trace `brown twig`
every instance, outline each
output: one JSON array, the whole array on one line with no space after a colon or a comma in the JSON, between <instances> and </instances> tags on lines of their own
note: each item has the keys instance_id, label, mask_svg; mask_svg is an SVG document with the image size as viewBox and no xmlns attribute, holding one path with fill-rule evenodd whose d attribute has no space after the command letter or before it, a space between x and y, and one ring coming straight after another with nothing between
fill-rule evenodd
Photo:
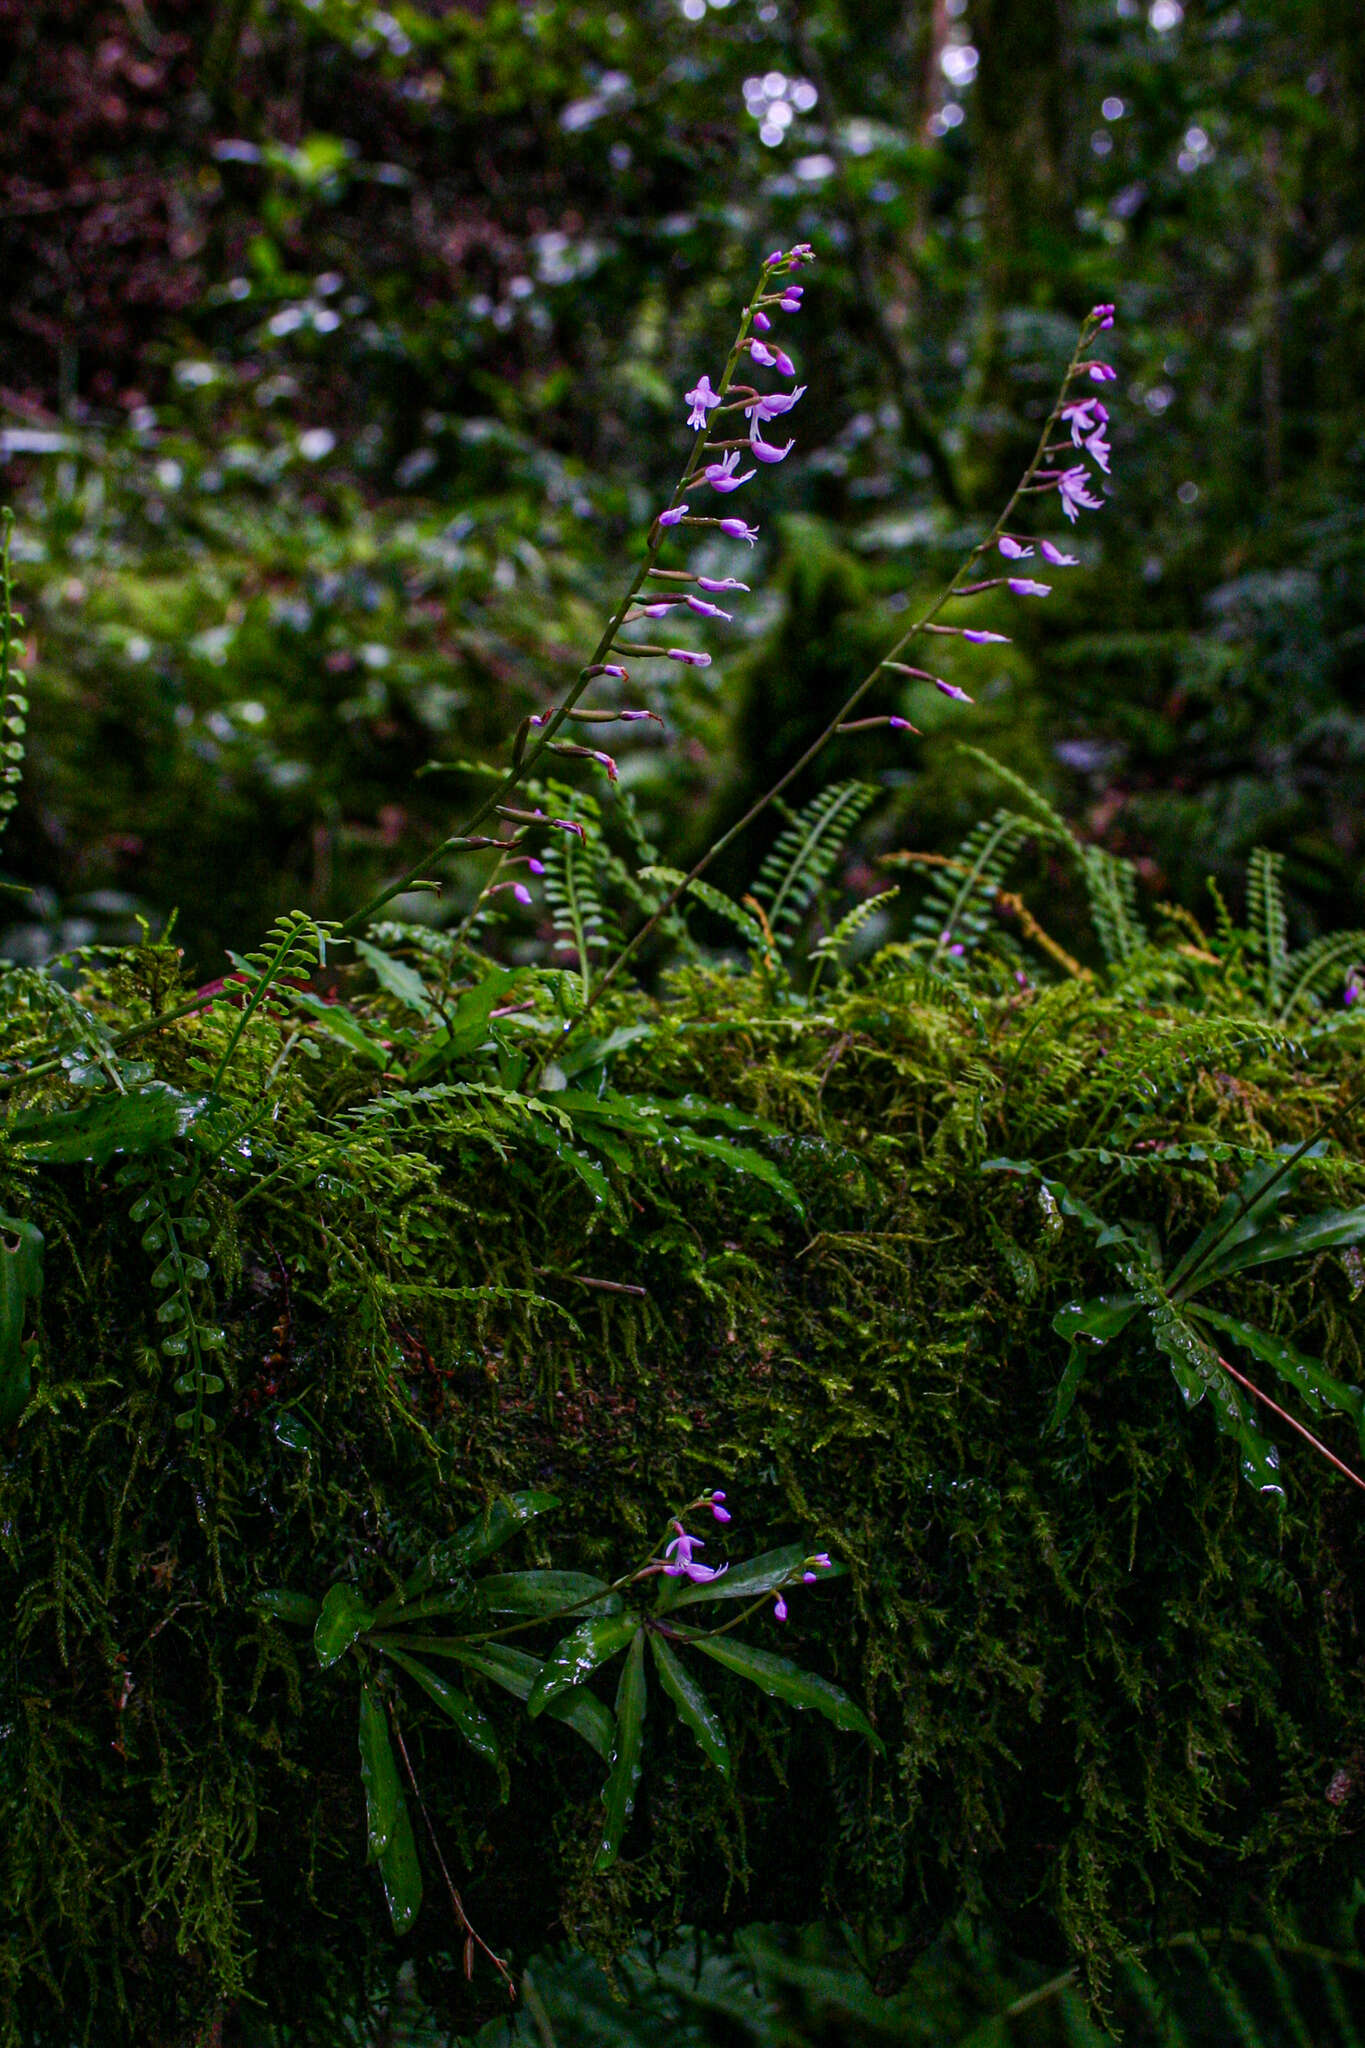
<instances>
[{"instance_id":1,"label":"brown twig","mask_svg":"<svg viewBox=\"0 0 1365 2048\"><path fill-rule=\"evenodd\" d=\"M464 1970L467 1981L472 1979L474 1948L482 1951L505 1982L512 2000L516 1999L516 1986L504 1961L498 1957L472 1926L444 1859L434 1825L416 1779L397 1717L391 1711L389 1718L408 1782L422 1815L449 1898L457 1925L464 1936Z\"/></svg>"},{"instance_id":2,"label":"brown twig","mask_svg":"<svg viewBox=\"0 0 1365 2048\"><path fill-rule=\"evenodd\" d=\"M1220 1355L1215 1354L1219 1365L1236 1381L1297 1432L1330 1463L1353 1483L1365 1491L1365 1481L1318 1440L1309 1430L1275 1402Z\"/></svg>"}]
</instances>

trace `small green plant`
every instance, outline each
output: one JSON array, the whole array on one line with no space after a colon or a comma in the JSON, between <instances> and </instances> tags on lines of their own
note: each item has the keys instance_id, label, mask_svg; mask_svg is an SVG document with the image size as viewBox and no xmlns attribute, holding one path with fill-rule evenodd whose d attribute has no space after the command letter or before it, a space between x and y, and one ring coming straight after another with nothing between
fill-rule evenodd
<instances>
[{"instance_id":1,"label":"small green plant","mask_svg":"<svg viewBox=\"0 0 1365 2048\"><path fill-rule=\"evenodd\" d=\"M451 1723L471 1749L498 1772L506 1795L506 1769L494 1724L466 1691L431 1665L447 1662L517 1698L533 1719L543 1715L568 1727L609 1763L601 1800L606 1812L593 1869L604 1873L618 1859L643 1767L649 1658L662 1691L709 1764L728 1778L732 1759L723 1723L682 1651L694 1652L795 1709L808 1709L882 1747L866 1716L839 1687L768 1650L734 1639L730 1630L770 1602L779 1622L787 1619L787 1589L840 1575L829 1556L791 1545L718 1568L701 1563L702 1539L686 1531L682 1516L708 1509L719 1524L731 1521L724 1491L711 1490L680 1510L649 1555L611 1582L574 1571L540 1570L473 1575L473 1568L502 1548L525 1523L559 1505L550 1493L511 1494L431 1550L400 1588L369 1605L350 1581L337 1582L319 1599L283 1588L262 1593L256 1606L276 1620L310 1627L320 1668L359 1666L359 1740L368 1855L378 1866L395 1932L406 1933L422 1904L421 1873L398 1757L415 1800L422 1798L402 1734L397 1675L408 1677ZM465 1940L477 1945L505 1975L504 1965L470 1927L432 1829L432 1842ZM690 1609L723 1600L745 1602L734 1621L703 1628L690 1619ZM588 1689L588 1680L621 1656L624 1660L611 1712ZM509 1639L556 1627L576 1617L575 1625L540 1657ZM652 1585L652 1604L629 1598Z\"/></svg>"}]
</instances>

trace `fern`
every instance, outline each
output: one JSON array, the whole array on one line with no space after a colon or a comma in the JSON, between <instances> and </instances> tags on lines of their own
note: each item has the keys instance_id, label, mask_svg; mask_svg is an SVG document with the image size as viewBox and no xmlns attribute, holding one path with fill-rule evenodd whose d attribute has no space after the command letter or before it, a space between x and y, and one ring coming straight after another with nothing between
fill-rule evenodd
<instances>
[{"instance_id":1,"label":"fern","mask_svg":"<svg viewBox=\"0 0 1365 2048\"><path fill-rule=\"evenodd\" d=\"M328 928L301 911L293 911L275 920L262 947L247 955L229 954L232 963L250 991L211 1080L210 1093L217 1093L244 1036L265 1003L273 986L287 979L304 977L325 960L326 937ZM241 991L225 988L223 999L232 1000Z\"/></svg>"},{"instance_id":2,"label":"fern","mask_svg":"<svg viewBox=\"0 0 1365 2048\"><path fill-rule=\"evenodd\" d=\"M595 799L582 792L569 793L550 785L549 796L560 807L557 814L588 827L583 838L572 832L557 833L544 852L544 892L552 913L559 950L574 952L584 1006L591 1000L595 958L604 952L618 949L622 942L616 920L605 904L602 893L604 860L601 836L601 810Z\"/></svg>"},{"instance_id":3,"label":"fern","mask_svg":"<svg viewBox=\"0 0 1365 2048\"><path fill-rule=\"evenodd\" d=\"M1287 917L1281 880L1284 855L1256 847L1251 854L1248 865L1248 922L1253 944L1261 960L1263 997L1267 1008L1274 1010L1279 1003L1289 959Z\"/></svg>"},{"instance_id":4,"label":"fern","mask_svg":"<svg viewBox=\"0 0 1365 2048\"><path fill-rule=\"evenodd\" d=\"M915 929L933 940L932 960L938 961L955 943L974 947L992 927L995 897L1019 848L1037 830L1032 820L1001 808L990 819L979 822L963 843L953 861L936 874L913 921Z\"/></svg>"},{"instance_id":5,"label":"fern","mask_svg":"<svg viewBox=\"0 0 1365 2048\"><path fill-rule=\"evenodd\" d=\"M1086 846L1080 853L1080 866L1086 888L1092 923L1108 966L1124 966L1149 945L1149 939L1137 908L1136 870L1132 862L1096 846Z\"/></svg>"},{"instance_id":6,"label":"fern","mask_svg":"<svg viewBox=\"0 0 1365 2048\"><path fill-rule=\"evenodd\" d=\"M1365 931L1354 930L1323 935L1292 955L1287 964L1288 984L1278 1011L1278 1021L1287 1021L1299 1009L1323 993L1330 982L1341 980L1343 969L1365 960Z\"/></svg>"},{"instance_id":7,"label":"fern","mask_svg":"<svg viewBox=\"0 0 1365 2048\"><path fill-rule=\"evenodd\" d=\"M776 941L793 939L810 904L831 873L846 844L852 828L879 794L872 785L852 781L828 786L789 822L763 863L751 892L766 914L768 925Z\"/></svg>"},{"instance_id":8,"label":"fern","mask_svg":"<svg viewBox=\"0 0 1365 2048\"><path fill-rule=\"evenodd\" d=\"M13 513L6 507L0 513L0 838L18 801L18 789L22 779L28 704L21 676L14 663L15 635L25 622L14 610L10 560Z\"/></svg>"},{"instance_id":9,"label":"fern","mask_svg":"<svg viewBox=\"0 0 1365 2048\"><path fill-rule=\"evenodd\" d=\"M813 993L824 965L838 960L845 950L887 904L900 893L896 886L858 902L843 916L832 930L817 942L807 957L816 964L811 986Z\"/></svg>"},{"instance_id":10,"label":"fern","mask_svg":"<svg viewBox=\"0 0 1365 2048\"><path fill-rule=\"evenodd\" d=\"M767 938L758 920L723 891L701 879L688 880L682 871L664 866L652 865L640 871L640 880L657 881L670 891L686 883L686 896L694 899L713 914L727 922L748 947L761 957L767 951Z\"/></svg>"}]
</instances>

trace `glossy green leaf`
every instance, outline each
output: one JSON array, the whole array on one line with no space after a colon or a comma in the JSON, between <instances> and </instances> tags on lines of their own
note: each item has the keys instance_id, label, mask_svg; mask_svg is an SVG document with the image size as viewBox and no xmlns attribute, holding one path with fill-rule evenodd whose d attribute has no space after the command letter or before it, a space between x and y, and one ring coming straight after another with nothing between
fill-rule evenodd
<instances>
[{"instance_id":1,"label":"glossy green leaf","mask_svg":"<svg viewBox=\"0 0 1365 2048\"><path fill-rule=\"evenodd\" d=\"M478 1050L489 1038L493 1012L508 1001L515 986L523 977L519 970L498 968L489 973L476 987L465 992L450 1014L450 1029L441 1031L410 1066L407 1077L413 1084L426 1079L446 1065Z\"/></svg>"},{"instance_id":2,"label":"glossy green leaf","mask_svg":"<svg viewBox=\"0 0 1365 2048\"><path fill-rule=\"evenodd\" d=\"M35 1224L0 1214L0 1429L9 1429L26 1407L31 1389L32 1344L23 1338L27 1306L41 1295L43 1280L43 1235Z\"/></svg>"},{"instance_id":3,"label":"glossy green leaf","mask_svg":"<svg viewBox=\"0 0 1365 2048\"><path fill-rule=\"evenodd\" d=\"M1152 1334L1157 1347L1169 1358L1175 1378L1187 1403L1192 1405L1207 1395L1219 1429L1233 1438L1238 1447L1242 1478L1262 1492L1283 1493L1278 1449L1259 1427L1250 1396L1219 1366L1216 1353L1185 1318L1166 1312L1153 1315Z\"/></svg>"},{"instance_id":4,"label":"glossy green leaf","mask_svg":"<svg viewBox=\"0 0 1365 2048\"><path fill-rule=\"evenodd\" d=\"M1108 1342L1125 1328L1141 1305L1137 1297L1129 1295L1096 1297L1083 1303L1068 1303L1055 1314L1052 1320L1053 1330L1073 1344L1083 1340L1097 1347Z\"/></svg>"},{"instance_id":5,"label":"glossy green leaf","mask_svg":"<svg viewBox=\"0 0 1365 2048\"><path fill-rule=\"evenodd\" d=\"M457 1728L469 1747L504 1776L500 1749L493 1724L465 1693L396 1646L388 1645L384 1652L418 1684Z\"/></svg>"},{"instance_id":6,"label":"glossy green leaf","mask_svg":"<svg viewBox=\"0 0 1365 2048\"><path fill-rule=\"evenodd\" d=\"M312 1628L318 1619L321 1604L314 1596L284 1588L270 1588L256 1594L253 1604L257 1611L278 1620L297 1626Z\"/></svg>"},{"instance_id":7,"label":"glossy green leaf","mask_svg":"<svg viewBox=\"0 0 1365 2048\"><path fill-rule=\"evenodd\" d=\"M764 1692L799 1710L814 1709L841 1729L861 1734L880 1751L885 1747L856 1703L835 1684L803 1670L780 1655L734 1640L731 1636L704 1637L700 1635L687 1638L688 1644L731 1671L755 1684Z\"/></svg>"},{"instance_id":8,"label":"glossy green leaf","mask_svg":"<svg viewBox=\"0 0 1365 2048\"><path fill-rule=\"evenodd\" d=\"M534 1718L559 1695L582 1684L596 1668L630 1644L640 1627L638 1614L629 1613L619 1616L587 1621L564 1637L547 1659L528 1696L528 1713Z\"/></svg>"},{"instance_id":9,"label":"glossy green leaf","mask_svg":"<svg viewBox=\"0 0 1365 2048\"><path fill-rule=\"evenodd\" d=\"M1365 1240L1365 1206L1349 1211L1326 1212L1283 1230L1270 1227L1234 1243L1230 1249L1222 1246L1205 1262L1200 1278L1201 1284L1268 1263L1314 1254Z\"/></svg>"},{"instance_id":10,"label":"glossy green leaf","mask_svg":"<svg viewBox=\"0 0 1365 2048\"><path fill-rule=\"evenodd\" d=\"M681 1592L661 1598L660 1606L668 1611L711 1600L739 1600L753 1598L798 1579L809 1550L803 1545L789 1545L756 1556L731 1567L715 1580L701 1582L665 1581L661 1583L682 1586ZM823 1580L844 1575L844 1567L832 1566L819 1572L818 1577Z\"/></svg>"},{"instance_id":11,"label":"glossy green leaf","mask_svg":"<svg viewBox=\"0 0 1365 2048\"><path fill-rule=\"evenodd\" d=\"M388 1848L392 1839L401 1794L396 1763L389 1734L386 1710L381 1696L372 1681L365 1678L360 1687L358 1736L362 1785L365 1797L368 1859L374 1861Z\"/></svg>"},{"instance_id":12,"label":"glossy green leaf","mask_svg":"<svg viewBox=\"0 0 1365 2048\"><path fill-rule=\"evenodd\" d=\"M698 1683L667 1642L657 1631L649 1630L649 1641L662 1686L674 1704L680 1719L693 1735L710 1762L726 1777L730 1773L730 1754L722 1725Z\"/></svg>"},{"instance_id":13,"label":"glossy green leaf","mask_svg":"<svg viewBox=\"0 0 1365 2048\"><path fill-rule=\"evenodd\" d=\"M1258 1160L1221 1204L1213 1220L1198 1234L1176 1266L1168 1283L1172 1291L1182 1288L1187 1279L1202 1284L1211 1275L1221 1257L1231 1254L1244 1239L1259 1233L1290 1192L1296 1176L1297 1161L1292 1166L1284 1155Z\"/></svg>"},{"instance_id":14,"label":"glossy green leaf","mask_svg":"<svg viewBox=\"0 0 1365 2048\"><path fill-rule=\"evenodd\" d=\"M542 1659L509 1645L497 1644L468 1645L449 1641L423 1644L424 1654L447 1656L491 1680L522 1702L528 1701L533 1686L543 1667ZM567 1725L605 1760L609 1755L615 1725L610 1711L586 1689L579 1687L554 1698L544 1710L544 1717Z\"/></svg>"},{"instance_id":15,"label":"glossy green leaf","mask_svg":"<svg viewBox=\"0 0 1365 2048\"><path fill-rule=\"evenodd\" d=\"M364 1605L354 1587L346 1582L338 1582L328 1589L323 1599L314 1630L314 1647L322 1669L330 1668L373 1623L372 1611Z\"/></svg>"},{"instance_id":16,"label":"glossy green leaf","mask_svg":"<svg viewBox=\"0 0 1365 2048\"><path fill-rule=\"evenodd\" d=\"M379 1869L394 1931L401 1934L409 1930L416 1918L422 1899L422 1883L415 1840L406 1799L400 1788L392 1835L387 1848L379 1857Z\"/></svg>"},{"instance_id":17,"label":"glossy green leaf","mask_svg":"<svg viewBox=\"0 0 1365 2048\"><path fill-rule=\"evenodd\" d=\"M428 1019L438 1014L425 981L413 967L363 940L356 940L355 950L374 975L381 988L404 1006Z\"/></svg>"},{"instance_id":18,"label":"glossy green leaf","mask_svg":"<svg viewBox=\"0 0 1365 2048\"><path fill-rule=\"evenodd\" d=\"M307 991L284 987L278 991L292 1006L313 1018L324 1034L331 1037L370 1064L383 1068L391 1064L392 1054L342 1003L329 1003Z\"/></svg>"},{"instance_id":19,"label":"glossy green leaf","mask_svg":"<svg viewBox=\"0 0 1365 2048\"><path fill-rule=\"evenodd\" d=\"M186 1094L161 1081L151 1081L131 1092L106 1094L73 1110L59 1111L28 1110L18 1115L7 1133L22 1159L47 1164L87 1162L102 1167L118 1153L142 1153L154 1150L185 1134L207 1105L208 1096Z\"/></svg>"},{"instance_id":20,"label":"glossy green leaf","mask_svg":"<svg viewBox=\"0 0 1365 2048\"><path fill-rule=\"evenodd\" d=\"M644 1655L645 1634L637 1629L623 1668L616 1696L616 1729L602 1801L606 1811L601 1841L592 1865L595 1872L605 1871L615 1862L635 1805L636 1794L642 1771L642 1748L647 1689Z\"/></svg>"},{"instance_id":21,"label":"glossy green leaf","mask_svg":"<svg viewBox=\"0 0 1365 2048\"><path fill-rule=\"evenodd\" d=\"M1068 1303L1053 1316L1052 1328L1068 1339L1072 1348L1059 1383L1048 1427L1049 1433L1058 1430L1068 1413L1081 1384L1093 1350L1101 1347L1124 1329L1143 1304L1136 1296L1098 1297L1083 1303Z\"/></svg>"},{"instance_id":22,"label":"glossy green leaf","mask_svg":"<svg viewBox=\"0 0 1365 2048\"><path fill-rule=\"evenodd\" d=\"M471 1566L503 1546L528 1520L559 1505L558 1497L547 1492L524 1491L498 1499L455 1534L434 1546L404 1587L404 1598L409 1598L435 1582L460 1576Z\"/></svg>"},{"instance_id":23,"label":"glossy green leaf","mask_svg":"<svg viewBox=\"0 0 1365 2048\"><path fill-rule=\"evenodd\" d=\"M582 1573L558 1570L539 1570L490 1576L479 1579L475 1585L482 1604L489 1612L529 1615L552 1616L573 1607L586 1619L622 1612L621 1597L602 1580Z\"/></svg>"},{"instance_id":24,"label":"glossy green leaf","mask_svg":"<svg viewBox=\"0 0 1365 2048\"><path fill-rule=\"evenodd\" d=\"M1354 1423L1365 1449L1365 1394L1360 1387L1338 1380L1321 1362L1303 1353L1283 1338L1255 1328L1202 1305L1190 1311L1192 1317L1225 1333L1255 1357L1271 1365L1284 1381L1295 1388L1315 1414L1329 1409L1347 1414Z\"/></svg>"}]
</instances>

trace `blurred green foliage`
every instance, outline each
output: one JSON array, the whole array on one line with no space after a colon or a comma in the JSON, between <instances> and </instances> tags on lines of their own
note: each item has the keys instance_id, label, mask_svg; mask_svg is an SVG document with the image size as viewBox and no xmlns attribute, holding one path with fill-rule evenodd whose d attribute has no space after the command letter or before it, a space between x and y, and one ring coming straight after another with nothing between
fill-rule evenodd
<instances>
[{"instance_id":1,"label":"blurred green foliage","mask_svg":"<svg viewBox=\"0 0 1365 2048\"><path fill-rule=\"evenodd\" d=\"M622 770L667 858L813 719L857 637L849 593L903 607L1000 501L1085 305L1119 300L1113 501L1081 538L1086 570L1020 623L1018 645L947 722L1028 771L1106 847L1138 857L1148 894L1192 896L1210 869L1230 888L1252 843L1280 849L1301 933L1361 917L1364 433L1354 345L1362 311L1365 59L1351 1L970 0L966 7L768 0L371 6L370 0L153 0L129 9L38 0L6 17L12 56L0 94L0 249L7 261L3 448L30 629L34 741L29 787L7 847L8 878L37 892L14 905L4 949L29 956L179 910L196 970L210 974L288 901L344 909L443 826L458 783L412 781L426 759L501 755L507 732L583 659L628 551L682 460L680 391L717 357L756 252L807 237L821 258L791 342L807 385L794 458L750 487L755 595L716 669L658 690L672 739L631 745ZM868 845L946 845L981 810L981 788L930 738L858 765L886 790Z\"/></svg>"}]
</instances>

